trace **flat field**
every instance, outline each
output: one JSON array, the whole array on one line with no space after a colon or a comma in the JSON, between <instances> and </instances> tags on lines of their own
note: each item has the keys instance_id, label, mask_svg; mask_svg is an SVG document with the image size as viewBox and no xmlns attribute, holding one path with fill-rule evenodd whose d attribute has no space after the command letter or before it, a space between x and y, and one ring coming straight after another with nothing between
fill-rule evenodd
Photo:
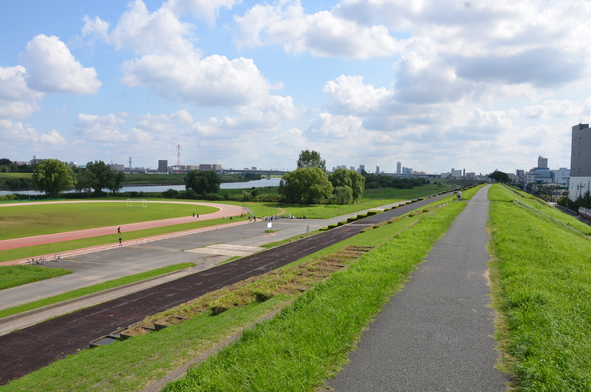
<instances>
[{"instance_id":1,"label":"flat field","mask_svg":"<svg viewBox=\"0 0 591 392\"><path fill-rule=\"evenodd\" d=\"M33 205L19 205L0 207L0 240L87 229L101 227L188 216L194 214L205 214L218 211L213 207L193 205L158 203L147 203L147 207L142 207L140 202L134 201L134 207L127 207L125 201L120 202L98 203L49 203Z\"/></svg>"}]
</instances>

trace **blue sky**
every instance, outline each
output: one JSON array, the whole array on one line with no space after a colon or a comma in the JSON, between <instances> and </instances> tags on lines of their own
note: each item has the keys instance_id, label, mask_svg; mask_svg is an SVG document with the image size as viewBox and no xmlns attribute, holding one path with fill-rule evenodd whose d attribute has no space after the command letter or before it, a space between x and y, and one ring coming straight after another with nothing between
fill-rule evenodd
<instances>
[{"instance_id":1,"label":"blue sky","mask_svg":"<svg viewBox=\"0 0 591 392\"><path fill-rule=\"evenodd\" d=\"M227 0L107 1L24 0L0 3L0 156L16 160L30 160L33 156L85 163L96 160L126 164L131 156L134 165L155 168L159 159L177 162L177 144L181 145L181 164L217 163L226 168L262 167L268 169L294 169L300 150L317 150L327 162L327 167L365 165L367 171L395 171L397 161L416 170L440 173L454 168L484 174L497 169L508 172L535 167L539 154L548 158L550 168L570 166L570 128L581 121L587 124L591 110L590 1L419 1L413 0L273 1L263 2Z\"/></svg>"}]
</instances>

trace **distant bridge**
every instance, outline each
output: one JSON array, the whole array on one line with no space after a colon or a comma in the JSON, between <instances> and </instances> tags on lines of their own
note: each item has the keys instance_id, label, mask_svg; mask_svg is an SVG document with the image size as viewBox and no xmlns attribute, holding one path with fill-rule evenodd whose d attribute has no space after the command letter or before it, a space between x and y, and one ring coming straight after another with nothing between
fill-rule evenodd
<instances>
[{"instance_id":1,"label":"distant bridge","mask_svg":"<svg viewBox=\"0 0 591 392\"><path fill-rule=\"evenodd\" d=\"M263 170L241 169L243 170L235 169L224 169L222 174L239 174L243 175L247 173L260 174L261 176L265 176L269 177L274 175L281 176L291 171L269 170Z\"/></svg>"}]
</instances>

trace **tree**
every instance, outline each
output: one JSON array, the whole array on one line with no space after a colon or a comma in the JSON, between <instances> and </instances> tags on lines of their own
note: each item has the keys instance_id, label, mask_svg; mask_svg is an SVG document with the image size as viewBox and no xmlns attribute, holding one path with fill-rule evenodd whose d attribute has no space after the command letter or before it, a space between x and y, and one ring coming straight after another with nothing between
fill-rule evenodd
<instances>
[{"instance_id":1,"label":"tree","mask_svg":"<svg viewBox=\"0 0 591 392\"><path fill-rule=\"evenodd\" d=\"M126 177L124 172L120 171L112 171L112 178L110 182L108 187L110 191L114 194L122 188L122 184L125 180Z\"/></svg>"},{"instance_id":2,"label":"tree","mask_svg":"<svg viewBox=\"0 0 591 392\"><path fill-rule=\"evenodd\" d=\"M57 197L62 192L66 190L72 189L76 182L73 171L68 164L54 159L47 159L36 164L33 174L33 180L35 189L46 193L47 197Z\"/></svg>"},{"instance_id":3,"label":"tree","mask_svg":"<svg viewBox=\"0 0 591 392\"><path fill-rule=\"evenodd\" d=\"M489 174L489 178L499 183L504 183L509 182L509 178L508 174L497 170L496 169L493 173Z\"/></svg>"},{"instance_id":4,"label":"tree","mask_svg":"<svg viewBox=\"0 0 591 392\"><path fill-rule=\"evenodd\" d=\"M309 150L301 151L297 164L298 169L309 168L319 168L326 173L326 161L321 159L320 154L314 150L310 151Z\"/></svg>"},{"instance_id":5,"label":"tree","mask_svg":"<svg viewBox=\"0 0 591 392\"><path fill-rule=\"evenodd\" d=\"M186 190L192 190L198 194L204 195L208 193L216 193L220 190L221 179L219 175L213 171L208 171L195 170L188 172L184 179L185 185Z\"/></svg>"},{"instance_id":6,"label":"tree","mask_svg":"<svg viewBox=\"0 0 591 392\"><path fill-rule=\"evenodd\" d=\"M287 202L302 204L315 204L323 202L330 197L333 191L333 187L329 180L325 171L317 167L309 167L307 168L300 168L284 175L280 183L279 189L279 193L284 197Z\"/></svg>"},{"instance_id":7,"label":"tree","mask_svg":"<svg viewBox=\"0 0 591 392\"><path fill-rule=\"evenodd\" d=\"M91 188L94 189L96 194L99 195L102 191L102 189L111 189L113 186L114 176L114 172L102 161L97 161L93 162L88 162L86 166L86 170L92 174L88 176L91 178Z\"/></svg>"},{"instance_id":8,"label":"tree","mask_svg":"<svg viewBox=\"0 0 591 392\"><path fill-rule=\"evenodd\" d=\"M361 174L353 170L343 169L342 168L337 170L329 176L329 179L332 184L334 188L341 187L347 187L351 188L353 200L359 200L363 195L365 188L365 184L366 178Z\"/></svg>"},{"instance_id":9,"label":"tree","mask_svg":"<svg viewBox=\"0 0 591 392\"><path fill-rule=\"evenodd\" d=\"M77 192L89 192L93 189L94 177L93 173L89 170L85 169L79 169L78 173L76 174L76 178L77 182L75 188Z\"/></svg>"}]
</instances>

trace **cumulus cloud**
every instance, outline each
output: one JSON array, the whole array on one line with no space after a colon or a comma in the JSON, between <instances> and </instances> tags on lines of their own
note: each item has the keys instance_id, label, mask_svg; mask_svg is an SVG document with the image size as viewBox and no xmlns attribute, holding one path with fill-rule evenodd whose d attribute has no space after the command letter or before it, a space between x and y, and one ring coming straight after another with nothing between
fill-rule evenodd
<instances>
[{"instance_id":1,"label":"cumulus cloud","mask_svg":"<svg viewBox=\"0 0 591 392\"><path fill-rule=\"evenodd\" d=\"M335 113L358 114L365 114L378 112L383 110L385 105L393 98L393 91L385 88L376 88L372 85L368 85L364 84L362 76L349 76L341 75L334 81L328 81L324 88L324 92L330 97L329 108Z\"/></svg>"},{"instance_id":2,"label":"cumulus cloud","mask_svg":"<svg viewBox=\"0 0 591 392\"><path fill-rule=\"evenodd\" d=\"M123 83L131 87L142 85L152 87L161 95L167 98L188 101L198 106L229 106L246 105L261 99L267 95L272 86L267 81L260 73L253 60L244 58L230 60L224 56L214 55L201 59L194 55L180 56L170 56L146 55L141 58L125 62L122 66L124 75Z\"/></svg>"},{"instance_id":3,"label":"cumulus cloud","mask_svg":"<svg viewBox=\"0 0 591 392\"><path fill-rule=\"evenodd\" d=\"M75 129L84 135L89 140L100 142L117 142L126 141L130 138L120 130L120 125L124 124L125 122L121 115L111 114L103 116L84 114L80 113L77 117L74 124Z\"/></svg>"},{"instance_id":4,"label":"cumulus cloud","mask_svg":"<svg viewBox=\"0 0 591 392\"><path fill-rule=\"evenodd\" d=\"M67 146L67 140L55 129L51 130L50 133L46 134L41 133L32 127L12 120L4 119L0 119L0 139L5 147L10 148L10 147L21 148L24 146L38 148L44 146L50 148Z\"/></svg>"},{"instance_id":5,"label":"cumulus cloud","mask_svg":"<svg viewBox=\"0 0 591 392\"><path fill-rule=\"evenodd\" d=\"M43 93L38 92L29 88L26 83L26 69L20 65L13 67L0 67L0 118L22 118L27 117L39 109L37 102L43 97Z\"/></svg>"},{"instance_id":6,"label":"cumulus cloud","mask_svg":"<svg viewBox=\"0 0 591 392\"><path fill-rule=\"evenodd\" d=\"M241 0L169 0L164 6L169 9L177 15L179 15L185 12L189 12L197 18L203 21L209 25L213 25L221 8L231 9L234 5L239 3Z\"/></svg>"},{"instance_id":7,"label":"cumulus cloud","mask_svg":"<svg viewBox=\"0 0 591 392\"><path fill-rule=\"evenodd\" d=\"M96 70L92 67L84 68L72 55L66 45L55 36L47 36L42 34L27 43L25 50L19 57L27 69L25 79L29 88L43 92L67 93L76 94L92 94L97 92L102 83L97 78Z\"/></svg>"},{"instance_id":8,"label":"cumulus cloud","mask_svg":"<svg viewBox=\"0 0 591 392\"><path fill-rule=\"evenodd\" d=\"M341 17L337 13L330 11L323 11L307 16L299 0L283 1L274 5L256 5L248 10L243 17L234 17L240 29L239 44L246 46L258 46L266 44L281 44L287 52L294 53L310 52L313 56L333 56L347 58L368 58L395 54L400 48L398 41L390 35L388 29L382 25L375 25L369 26L360 24L355 21Z\"/></svg>"}]
</instances>

